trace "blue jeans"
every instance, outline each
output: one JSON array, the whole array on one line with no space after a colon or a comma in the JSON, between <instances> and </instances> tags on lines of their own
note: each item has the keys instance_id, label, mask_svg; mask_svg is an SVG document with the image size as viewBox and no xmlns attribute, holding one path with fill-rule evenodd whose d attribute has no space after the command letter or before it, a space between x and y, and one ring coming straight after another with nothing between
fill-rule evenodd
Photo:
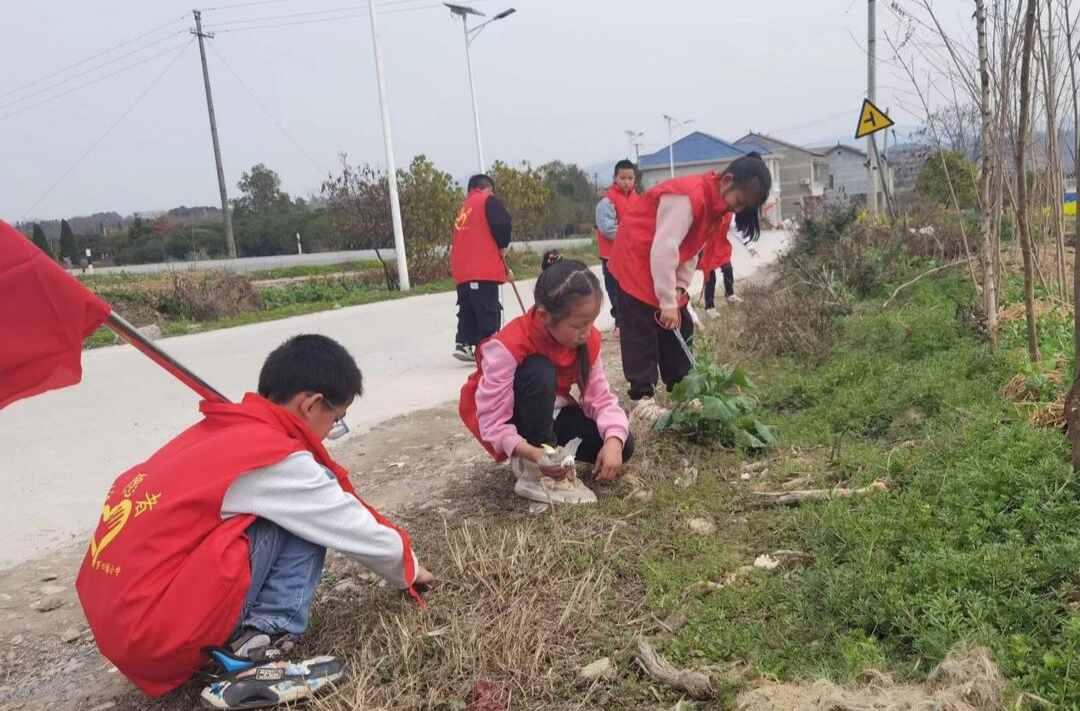
<instances>
[{"instance_id":1,"label":"blue jeans","mask_svg":"<svg viewBox=\"0 0 1080 711\"><path fill-rule=\"evenodd\" d=\"M259 518L246 529L250 547L251 583L241 616L241 626L273 635L286 633L296 635L303 633L308 625L310 606L321 577L326 549L296 536L268 520Z\"/></svg>"}]
</instances>

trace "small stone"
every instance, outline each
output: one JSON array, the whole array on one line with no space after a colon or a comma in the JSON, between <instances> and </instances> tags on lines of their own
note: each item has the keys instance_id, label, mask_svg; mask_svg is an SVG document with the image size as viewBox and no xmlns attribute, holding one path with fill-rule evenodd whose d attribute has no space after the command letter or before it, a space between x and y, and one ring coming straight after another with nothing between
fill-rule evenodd
<instances>
[{"instance_id":1,"label":"small stone","mask_svg":"<svg viewBox=\"0 0 1080 711\"><path fill-rule=\"evenodd\" d=\"M61 641L65 643L70 644L78 640L83 635L77 627L69 627L61 633Z\"/></svg>"},{"instance_id":2,"label":"small stone","mask_svg":"<svg viewBox=\"0 0 1080 711\"><path fill-rule=\"evenodd\" d=\"M43 613L49 612L59 608L64 604L63 600L52 595L51 597L43 598L31 604L31 608Z\"/></svg>"},{"instance_id":3,"label":"small stone","mask_svg":"<svg viewBox=\"0 0 1080 711\"><path fill-rule=\"evenodd\" d=\"M151 324L137 328L137 332L145 338L151 340L156 340L161 338L162 334L161 328L155 324Z\"/></svg>"},{"instance_id":4,"label":"small stone","mask_svg":"<svg viewBox=\"0 0 1080 711\"><path fill-rule=\"evenodd\" d=\"M10 644L14 646L21 645L25 638L21 635L16 635L10 640Z\"/></svg>"},{"instance_id":5,"label":"small stone","mask_svg":"<svg viewBox=\"0 0 1080 711\"><path fill-rule=\"evenodd\" d=\"M350 580L345 580L336 584L333 589L334 593L341 595L357 594L360 590L359 586L354 582Z\"/></svg>"},{"instance_id":6,"label":"small stone","mask_svg":"<svg viewBox=\"0 0 1080 711\"><path fill-rule=\"evenodd\" d=\"M608 657L603 657L582 668L579 673L579 678L584 681L589 682L598 681L613 681L618 678L618 673L612 661Z\"/></svg>"},{"instance_id":7,"label":"small stone","mask_svg":"<svg viewBox=\"0 0 1080 711\"><path fill-rule=\"evenodd\" d=\"M41 582L49 582L57 580L58 576L53 573L47 573L41 577Z\"/></svg>"},{"instance_id":8,"label":"small stone","mask_svg":"<svg viewBox=\"0 0 1080 711\"><path fill-rule=\"evenodd\" d=\"M754 562L754 567L766 570L773 570L780 566L780 561L768 554L762 554L757 557Z\"/></svg>"},{"instance_id":9,"label":"small stone","mask_svg":"<svg viewBox=\"0 0 1080 711\"><path fill-rule=\"evenodd\" d=\"M689 520L687 524L692 531L699 535L709 535L715 532L715 525L709 519L701 517L697 517Z\"/></svg>"},{"instance_id":10,"label":"small stone","mask_svg":"<svg viewBox=\"0 0 1080 711\"><path fill-rule=\"evenodd\" d=\"M654 492L646 490L638 490L631 494L632 498L644 502L650 501L654 497Z\"/></svg>"},{"instance_id":11,"label":"small stone","mask_svg":"<svg viewBox=\"0 0 1080 711\"><path fill-rule=\"evenodd\" d=\"M62 586L56 585L45 585L40 588L40 593L48 596L55 595L64 592L66 588Z\"/></svg>"},{"instance_id":12,"label":"small stone","mask_svg":"<svg viewBox=\"0 0 1080 711\"><path fill-rule=\"evenodd\" d=\"M744 472L740 475L740 479L743 481L749 481L753 475L749 472Z\"/></svg>"},{"instance_id":13,"label":"small stone","mask_svg":"<svg viewBox=\"0 0 1080 711\"><path fill-rule=\"evenodd\" d=\"M534 501L529 504L528 513L532 515L537 515L542 514L548 511L550 507L547 503Z\"/></svg>"}]
</instances>

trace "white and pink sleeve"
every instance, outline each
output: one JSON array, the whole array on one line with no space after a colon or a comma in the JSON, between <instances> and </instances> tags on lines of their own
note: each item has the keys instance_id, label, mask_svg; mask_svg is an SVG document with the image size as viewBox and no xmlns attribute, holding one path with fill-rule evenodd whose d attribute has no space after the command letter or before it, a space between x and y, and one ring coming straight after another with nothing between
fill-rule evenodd
<instances>
[{"instance_id":1,"label":"white and pink sleeve","mask_svg":"<svg viewBox=\"0 0 1080 711\"><path fill-rule=\"evenodd\" d=\"M689 195L667 194L660 197L657 212L656 231L650 254L650 265L655 291L661 309L675 308L678 306L677 287L686 288L689 283L685 271L685 265L680 265L679 249L690 229L693 221L693 210ZM688 274L692 277L695 262L691 260Z\"/></svg>"},{"instance_id":2,"label":"white and pink sleeve","mask_svg":"<svg viewBox=\"0 0 1080 711\"><path fill-rule=\"evenodd\" d=\"M506 347L497 340L491 339L482 346L483 372L479 381L475 397L478 422L481 438L509 457L513 456L514 450L524 439L509 421L513 416L514 402L514 379L518 364Z\"/></svg>"}]
</instances>

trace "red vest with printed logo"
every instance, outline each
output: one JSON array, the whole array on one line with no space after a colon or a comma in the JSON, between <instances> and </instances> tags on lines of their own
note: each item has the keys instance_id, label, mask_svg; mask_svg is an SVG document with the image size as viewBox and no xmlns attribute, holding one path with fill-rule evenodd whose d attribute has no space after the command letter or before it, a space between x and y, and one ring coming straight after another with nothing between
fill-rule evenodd
<instances>
[{"instance_id":1,"label":"red vest with printed logo","mask_svg":"<svg viewBox=\"0 0 1080 711\"><path fill-rule=\"evenodd\" d=\"M693 213L693 221L679 248L679 264L684 263L694 258L710 238L716 234L724 215L729 209L719 193L719 176L714 171L705 174L674 178L659 184L642 195L620 220L614 248L608 266L623 291L643 302L659 307L651 267L651 251L656 231L657 214L660 198L669 194L689 196ZM680 305L685 304L688 298L684 295Z\"/></svg>"},{"instance_id":2,"label":"red vest with printed logo","mask_svg":"<svg viewBox=\"0 0 1080 711\"><path fill-rule=\"evenodd\" d=\"M530 355L539 354L549 359L556 367L557 395L567 396L575 383L582 389L587 385L579 382L580 376L577 349L565 347L554 340L537 315L534 306L526 314L515 319L500 331L483 342L476 349L477 367L460 391L459 415L466 426L478 441L498 461L505 461L508 456L497 450L481 436L476 403L476 394L483 371L483 347L488 341L496 340L506 347L519 366ZM586 343L591 365L595 363L600 354L601 334L594 326Z\"/></svg>"},{"instance_id":3,"label":"red vest with printed logo","mask_svg":"<svg viewBox=\"0 0 1080 711\"><path fill-rule=\"evenodd\" d=\"M632 190L628 193L623 192L618 186L613 183L603 196L612 202L615 208L617 220L621 223L623 216L636 201L639 196L636 191ZM610 258L614 243L613 239L606 238L601 231L597 229L598 256L602 259Z\"/></svg>"},{"instance_id":4,"label":"red vest with printed logo","mask_svg":"<svg viewBox=\"0 0 1080 711\"><path fill-rule=\"evenodd\" d=\"M246 472L278 462L294 452L307 450L334 475L343 490L356 495L345 470L331 459L323 446L296 415L256 395L248 394L241 404L201 402L204 419L175 438L144 462L121 475L109 490L98 524L75 582L80 601L101 653L147 694L158 697L185 682L206 660L201 647L224 644L238 622L250 584L249 546L244 532L256 517L242 514L222 521L221 504L230 484ZM396 527L403 544L403 578L409 582L416 576L409 541L405 533ZM368 506L379 523L394 527Z\"/></svg>"},{"instance_id":5,"label":"red vest with printed logo","mask_svg":"<svg viewBox=\"0 0 1080 711\"><path fill-rule=\"evenodd\" d=\"M488 223L485 209L487 200L491 197L491 193L483 190L473 190L467 197L456 216L450 255L452 275L457 285L474 281L490 281L504 284L506 280L506 268Z\"/></svg>"}]
</instances>

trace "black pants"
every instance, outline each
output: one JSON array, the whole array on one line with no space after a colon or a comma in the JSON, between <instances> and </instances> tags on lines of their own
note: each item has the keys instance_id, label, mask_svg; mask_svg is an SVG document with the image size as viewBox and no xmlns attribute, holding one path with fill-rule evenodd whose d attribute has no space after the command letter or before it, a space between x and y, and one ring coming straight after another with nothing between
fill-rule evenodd
<instances>
[{"instance_id":1,"label":"black pants","mask_svg":"<svg viewBox=\"0 0 1080 711\"><path fill-rule=\"evenodd\" d=\"M619 327L618 307L620 288L618 282L608 268L608 259L601 259L602 265L602 271L604 279L604 284L610 304L610 312L615 322L615 328Z\"/></svg>"},{"instance_id":2,"label":"black pants","mask_svg":"<svg viewBox=\"0 0 1080 711\"><path fill-rule=\"evenodd\" d=\"M704 297L706 309L714 308L715 304L716 273L715 270L709 273L705 286L705 293ZM720 266L723 277L725 296L729 297L734 294L734 281L732 264L729 262Z\"/></svg>"},{"instance_id":3,"label":"black pants","mask_svg":"<svg viewBox=\"0 0 1080 711\"><path fill-rule=\"evenodd\" d=\"M621 344L623 371L628 382L630 399L636 400L654 396L659 375L669 391L688 374L692 366L673 332L661 327L657 320L658 308L637 299L623 291L620 295ZM680 330L688 344L692 343L693 322L685 305L680 310L681 321Z\"/></svg>"},{"instance_id":4,"label":"black pants","mask_svg":"<svg viewBox=\"0 0 1080 711\"><path fill-rule=\"evenodd\" d=\"M511 422L528 443L538 447L544 444L555 445L564 445L576 437L583 439L577 451L576 459L582 462L595 463L604 441L595 422L587 417L581 407L571 406L562 408L557 418L553 418L557 385L555 365L544 356L534 354L526 358L517 369L514 381L514 413ZM628 461L634 453L635 445L633 435L629 434L623 448L623 461Z\"/></svg>"},{"instance_id":5,"label":"black pants","mask_svg":"<svg viewBox=\"0 0 1080 711\"><path fill-rule=\"evenodd\" d=\"M458 322L456 340L456 344L475 346L498 331L501 326L501 312L502 308L499 298L500 283L491 281L479 281L460 284L457 287Z\"/></svg>"}]
</instances>

